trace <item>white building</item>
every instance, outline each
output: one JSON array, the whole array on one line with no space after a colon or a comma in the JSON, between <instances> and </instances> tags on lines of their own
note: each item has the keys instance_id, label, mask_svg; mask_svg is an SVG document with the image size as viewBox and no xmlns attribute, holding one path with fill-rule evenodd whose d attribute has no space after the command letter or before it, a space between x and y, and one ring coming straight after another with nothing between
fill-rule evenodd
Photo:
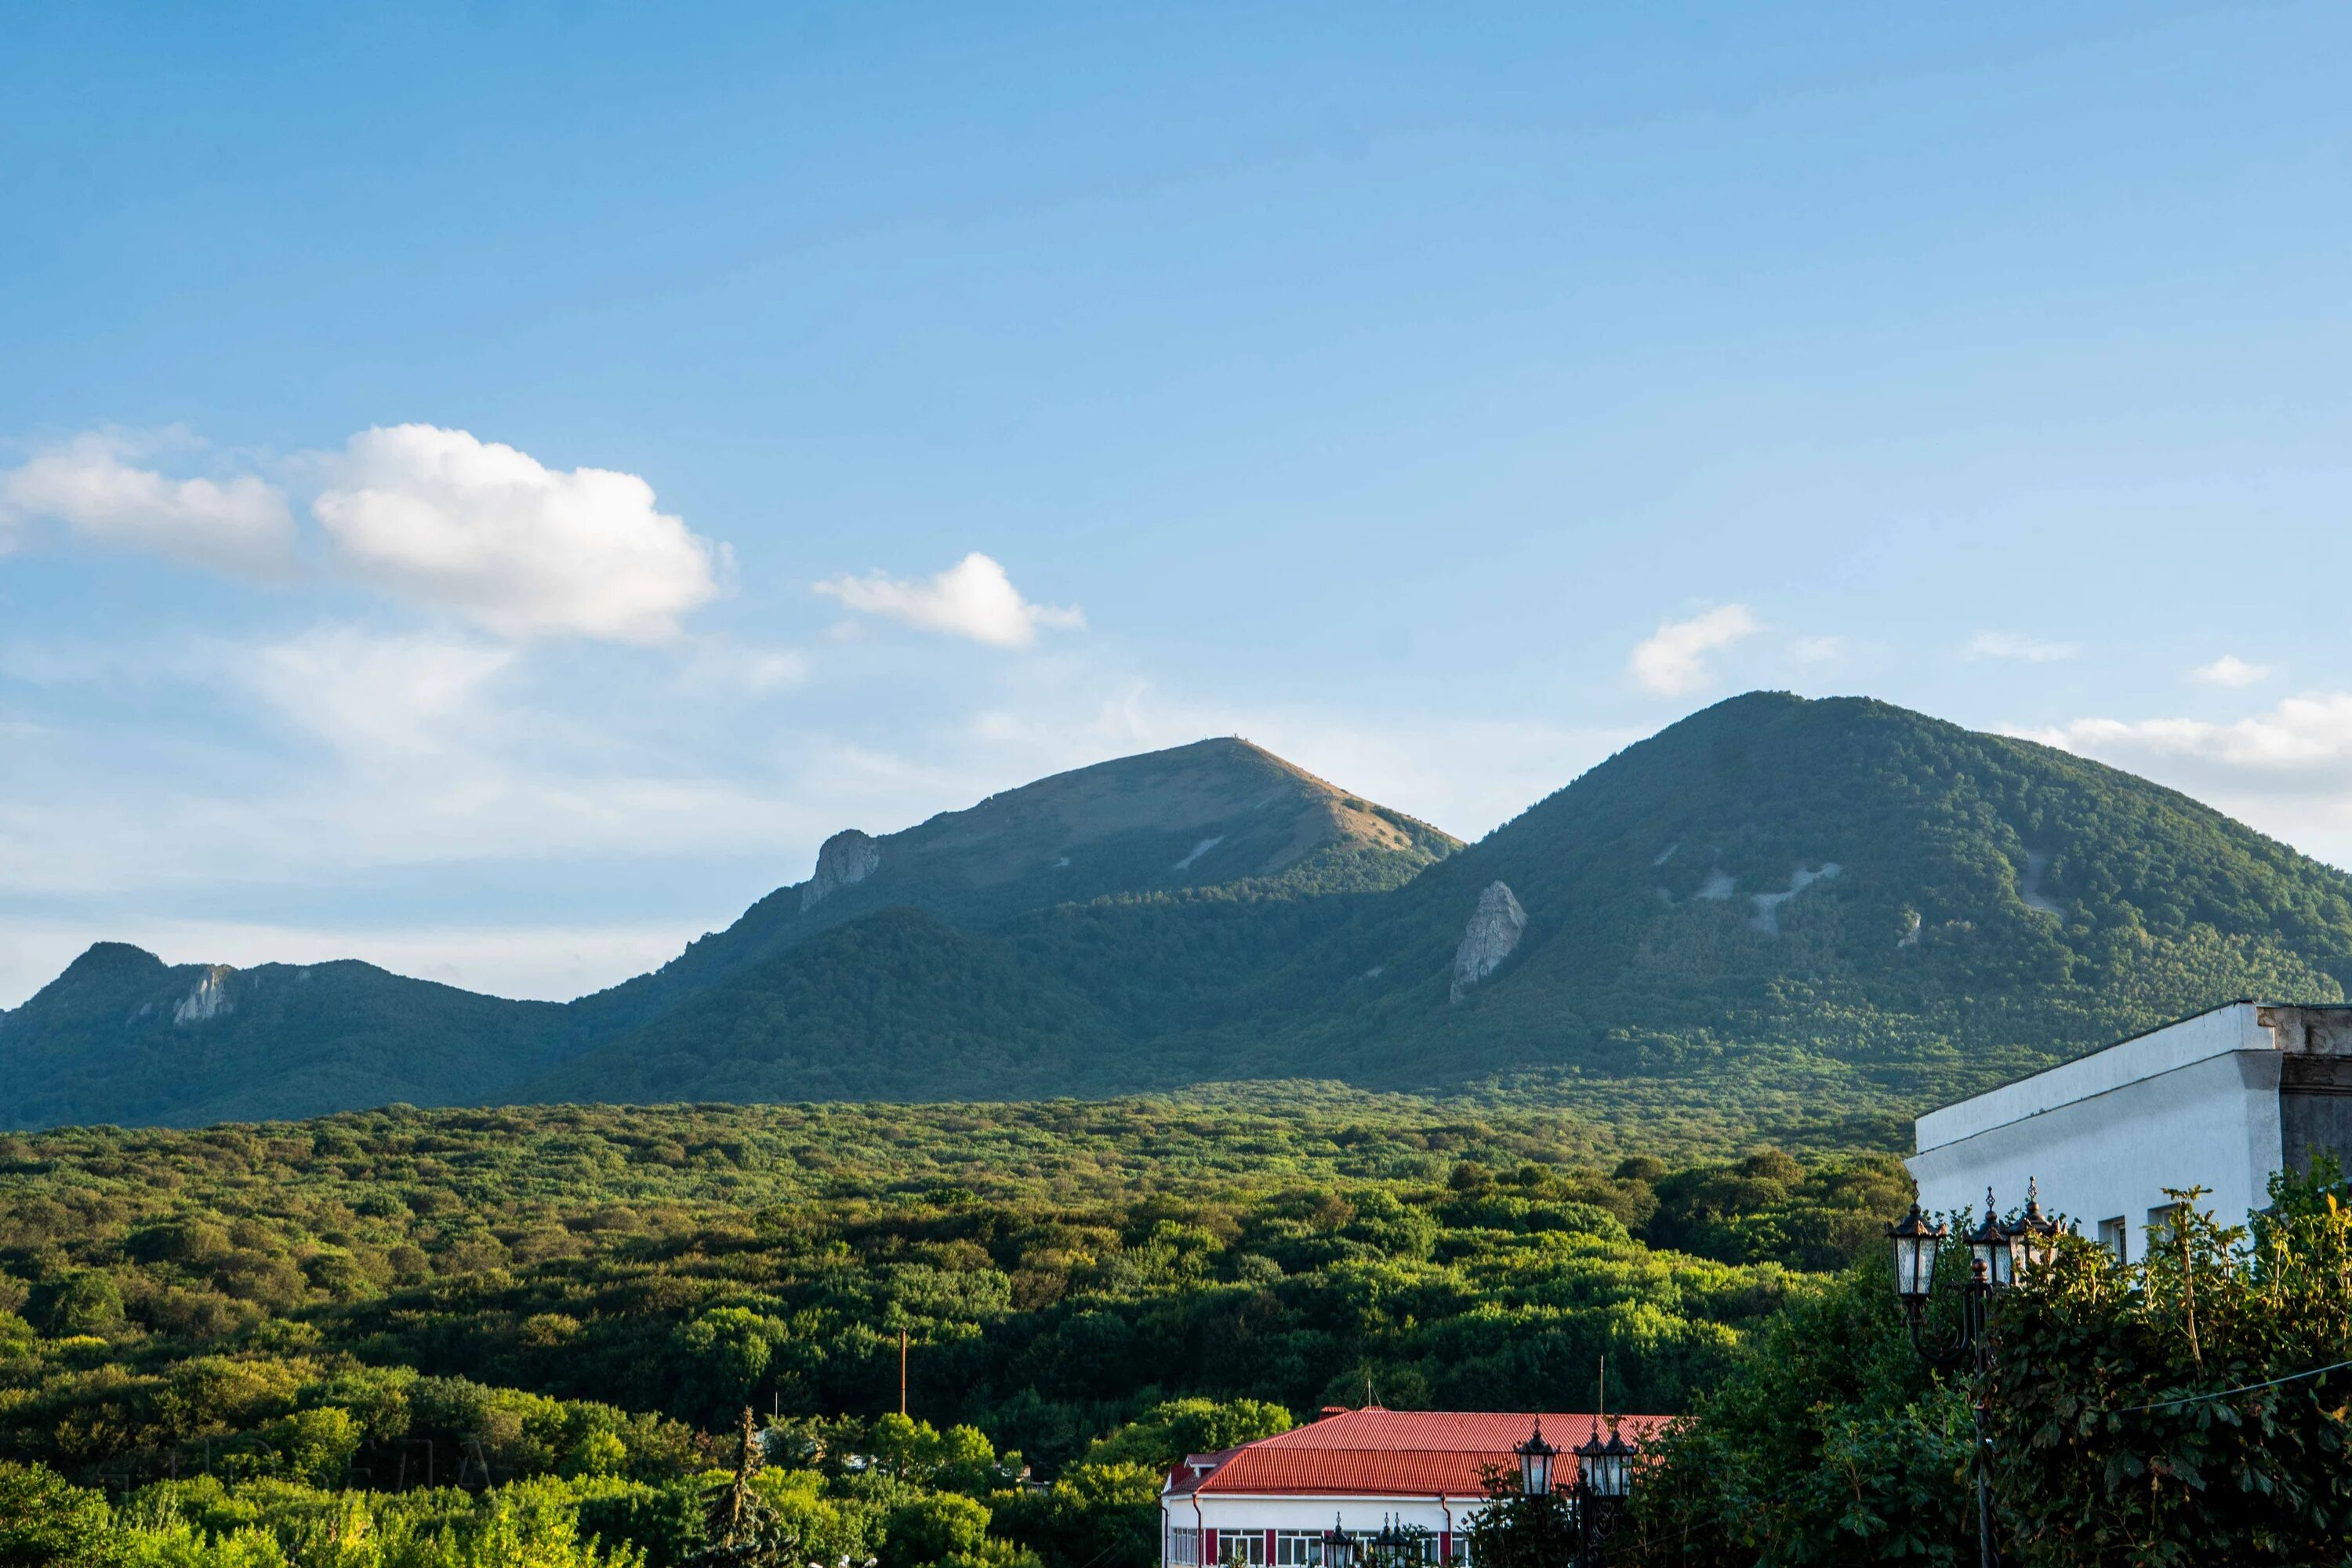
<instances>
[{"instance_id":1,"label":"white building","mask_svg":"<svg viewBox=\"0 0 2352 1568\"><path fill-rule=\"evenodd\" d=\"M1517 1448L1541 1420L1544 1437L1560 1450L1556 1474L1563 1485L1576 1473L1572 1446L1607 1429L1588 1414L1398 1412L1371 1408L1328 1411L1318 1421L1220 1453L1189 1456L1173 1469L1161 1492L1161 1563L1169 1568L1226 1564L1240 1568L1320 1568L1325 1533L1338 1525L1362 1540L1391 1523L1426 1531L1424 1552L1435 1563L1464 1560L1467 1525L1486 1502L1481 1470L1497 1465L1517 1475ZM1616 1431L1636 1445L1665 1417L1626 1415L1613 1419Z\"/></svg>"},{"instance_id":2,"label":"white building","mask_svg":"<svg viewBox=\"0 0 2352 1568\"><path fill-rule=\"evenodd\" d=\"M2168 1025L2073 1061L1917 1118L1915 1153L1906 1163L1929 1213L1981 1212L1989 1185L2004 1215L2022 1205L2032 1178L2045 1213L2061 1215L2123 1256L2138 1258L2146 1227L2161 1223L2169 1206L2164 1189L2206 1188L2200 1204L2229 1225L2266 1205L2268 1180L2283 1168L2306 1169L2315 1152L2332 1152L2352 1173L2352 1006L2265 1005L2242 1000Z\"/></svg>"}]
</instances>

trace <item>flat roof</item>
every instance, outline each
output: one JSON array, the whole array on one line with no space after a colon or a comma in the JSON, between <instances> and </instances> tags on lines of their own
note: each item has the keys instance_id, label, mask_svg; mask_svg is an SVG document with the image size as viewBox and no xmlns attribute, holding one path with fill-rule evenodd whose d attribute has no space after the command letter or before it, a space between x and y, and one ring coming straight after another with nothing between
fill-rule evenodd
<instances>
[{"instance_id":1,"label":"flat roof","mask_svg":"<svg viewBox=\"0 0 2352 1568\"><path fill-rule=\"evenodd\" d=\"M2257 1003L2241 999L2163 1025L2061 1065L1922 1115L1915 1121L1915 1152L1919 1153L2218 1056L2242 1051L2276 1049L2271 1032L2259 1023Z\"/></svg>"}]
</instances>

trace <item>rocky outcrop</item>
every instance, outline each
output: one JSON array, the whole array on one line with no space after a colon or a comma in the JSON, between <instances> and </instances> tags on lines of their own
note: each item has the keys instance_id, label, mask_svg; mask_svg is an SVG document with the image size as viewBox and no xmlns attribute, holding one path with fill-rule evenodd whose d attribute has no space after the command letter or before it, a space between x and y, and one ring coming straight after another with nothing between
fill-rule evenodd
<instances>
[{"instance_id":1,"label":"rocky outcrop","mask_svg":"<svg viewBox=\"0 0 2352 1568\"><path fill-rule=\"evenodd\" d=\"M1457 1004L1467 992L1502 963L1517 949L1524 931L1527 917L1509 888L1498 879L1486 887L1458 943L1454 963L1450 1000Z\"/></svg>"},{"instance_id":2,"label":"rocky outcrop","mask_svg":"<svg viewBox=\"0 0 2352 1568\"><path fill-rule=\"evenodd\" d=\"M877 869L882 860L879 840L861 831L848 828L830 837L821 847L813 878L802 889L801 909L805 911L839 889L864 880Z\"/></svg>"},{"instance_id":3,"label":"rocky outcrop","mask_svg":"<svg viewBox=\"0 0 2352 1568\"><path fill-rule=\"evenodd\" d=\"M214 965L209 967L194 990L174 1007L173 1017L174 1025L185 1025L207 1020L234 1009L227 993L227 981L235 971L228 965Z\"/></svg>"},{"instance_id":4,"label":"rocky outcrop","mask_svg":"<svg viewBox=\"0 0 2352 1568\"><path fill-rule=\"evenodd\" d=\"M1779 921L1780 907L1816 882L1834 880L1842 871L1841 863L1826 860L1818 870L1801 864L1792 870L1788 889L1783 891L1749 895L1754 911L1748 922L1751 929L1764 934L1776 936L1780 934Z\"/></svg>"}]
</instances>

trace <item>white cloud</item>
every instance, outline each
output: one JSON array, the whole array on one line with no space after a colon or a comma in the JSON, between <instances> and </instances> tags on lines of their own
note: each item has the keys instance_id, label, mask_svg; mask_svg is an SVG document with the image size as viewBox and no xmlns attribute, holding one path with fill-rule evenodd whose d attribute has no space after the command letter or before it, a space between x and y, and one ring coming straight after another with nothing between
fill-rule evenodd
<instances>
[{"instance_id":1,"label":"white cloud","mask_svg":"<svg viewBox=\"0 0 2352 1568\"><path fill-rule=\"evenodd\" d=\"M2200 777L2271 793L2352 793L2352 693L2319 692L2286 700L2264 714L2222 724L2177 717L2128 721L2092 717L2045 729L2017 731L2021 735L2126 766L2190 764Z\"/></svg>"},{"instance_id":2,"label":"white cloud","mask_svg":"<svg viewBox=\"0 0 2352 1568\"><path fill-rule=\"evenodd\" d=\"M1844 647L1843 638L1836 636L1806 636L1794 638L1789 647L1790 658L1800 664L1810 665L1833 661L1843 655Z\"/></svg>"},{"instance_id":3,"label":"white cloud","mask_svg":"<svg viewBox=\"0 0 2352 1568\"><path fill-rule=\"evenodd\" d=\"M1634 680L1644 689L1661 695L1680 695L1700 688L1714 679L1707 655L1760 631L1761 625L1745 605L1735 604L1719 606L1687 619L1662 621L1656 632L1633 648L1628 665Z\"/></svg>"},{"instance_id":4,"label":"white cloud","mask_svg":"<svg viewBox=\"0 0 2352 1568\"><path fill-rule=\"evenodd\" d=\"M2266 679L2273 672L2270 667L2252 664L2231 655L2226 655L2211 663L2187 671L2186 679L2196 684L2231 689L2242 689Z\"/></svg>"},{"instance_id":5,"label":"white cloud","mask_svg":"<svg viewBox=\"0 0 2352 1568\"><path fill-rule=\"evenodd\" d=\"M492 722L481 707L488 682L515 659L511 647L426 634L384 637L347 626L319 626L294 638L247 650L223 650L224 663L242 683L303 730L347 756L378 761L444 755Z\"/></svg>"},{"instance_id":6,"label":"white cloud","mask_svg":"<svg viewBox=\"0 0 2352 1568\"><path fill-rule=\"evenodd\" d=\"M917 627L962 637L1000 647L1019 647L1034 645L1039 629L1076 629L1086 625L1077 606L1055 607L1025 601L1012 584L1003 565L983 553L972 552L952 566L924 580L897 579L878 571L863 577L841 575L814 584L814 591L835 598L852 612L882 616Z\"/></svg>"},{"instance_id":7,"label":"white cloud","mask_svg":"<svg viewBox=\"0 0 2352 1568\"><path fill-rule=\"evenodd\" d=\"M736 690L752 697L803 684L810 677L808 658L797 649L715 644L698 650L680 667L680 679L690 686Z\"/></svg>"},{"instance_id":8,"label":"white cloud","mask_svg":"<svg viewBox=\"0 0 2352 1568\"><path fill-rule=\"evenodd\" d=\"M651 485L636 475L598 468L551 469L512 447L428 425L408 424L363 431L322 463L327 483L311 508L353 574L385 591L456 610L490 629L510 637L568 635L635 642L660 641L677 635L679 617L716 595L713 545L689 531L680 518L657 511Z\"/></svg>"},{"instance_id":9,"label":"white cloud","mask_svg":"<svg viewBox=\"0 0 2352 1568\"><path fill-rule=\"evenodd\" d=\"M61 521L81 538L151 551L195 564L265 579L282 578L291 570L295 540L294 521L283 491L251 474L217 481L202 478L176 479L132 464L138 446L121 437L92 433L40 451L22 466L0 475L0 541L16 520L44 518Z\"/></svg>"},{"instance_id":10,"label":"white cloud","mask_svg":"<svg viewBox=\"0 0 2352 1568\"><path fill-rule=\"evenodd\" d=\"M2076 644L2042 640L2014 632L1981 631L1969 639L1963 650L1963 657L1971 661L1992 659L2040 663L2061 661L2074 658L2080 650Z\"/></svg>"},{"instance_id":11,"label":"white cloud","mask_svg":"<svg viewBox=\"0 0 2352 1568\"><path fill-rule=\"evenodd\" d=\"M2305 851L2340 866L2352 866L2352 692L2310 692L2282 701L2265 712L2226 723L2174 717L2128 721L2093 717L2047 728L2009 731L2105 762L2179 790Z\"/></svg>"}]
</instances>

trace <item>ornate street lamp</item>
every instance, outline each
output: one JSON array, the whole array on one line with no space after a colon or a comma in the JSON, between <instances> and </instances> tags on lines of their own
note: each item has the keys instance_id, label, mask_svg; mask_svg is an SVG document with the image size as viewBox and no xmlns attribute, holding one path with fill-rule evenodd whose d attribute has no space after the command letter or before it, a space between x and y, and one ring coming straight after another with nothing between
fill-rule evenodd
<instances>
[{"instance_id":1,"label":"ornate street lamp","mask_svg":"<svg viewBox=\"0 0 2352 1568\"><path fill-rule=\"evenodd\" d=\"M1597 1418L1593 1436L1587 1442L1574 1447L1579 1461L1580 1489L1590 1498L1613 1502L1622 1500L1630 1494L1632 1483L1632 1461L1636 1452L1613 1426L1605 1442L1599 1436Z\"/></svg>"},{"instance_id":2,"label":"ornate street lamp","mask_svg":"<svg viewBox=\"0 0 2352 1568\"><path fill-rule=\"evenodd\" d=\"M2056 1239L2063 1228L2057 1219L2042 1215L2038 1201L2038 1183L2029 1177L2029 1200L2024 1213L2011 1233L2018 1238L2017 1276L2021 1279L2048 1264L2056 1252Z\"/></svg>"},{"instance_id":3,"label":"ornate street lamp","mask_svg":"<svg viewBox=\"0 0 2352 1568\"><path fill-rule=\"evenodd\" d=\"M1907 1319L1916 1325L1931 1291L1937 1252L1948 1231L1946 1226L1927 1220L1916 1201L1905 1219L1886 1225L1885 1233L1893 1243L1895 1261L1895 1290L1905 1308Z\"/></svg>"},{"instance_id":4,"label":"ornate street lamp","mask_svg":"<svg viewBox=\"0 0 2352 1568\"><path fill-rule=\"evenodd\" d=\"M1543 1439L1539 1416L1536 1421L1530 1437L1515 1448L1520 1466L1523 1495L1532 1498L1545 1497L1550 1493L1553 1462L1559 1450Z\"/></svg>"},{"instance_id":5,"label":"ornate street lamp","mask_svg":"<svg viewBox=\"0 0 2352 1568\"><path fill-rule=\"evenodd\" d=\"M2022 1248L2021 1237L2002 1222L1997 1211L1991 1189L1988 1187L1986 1210L1979 1226L1966 1238L1971 1253L1972 1268L1983 1268L1987 1281L1993 1289L2006 1289L2014 1282L2016 1258Z\"/></svg>"},{"instance_id":6,"label":"ornate street lamp","mask_svg":"<svg viewBox=\"0 0 2352 1568\"><path fill-rule=\"evenodd\" d=\"M1932 1367L1949 1372L1967 1367L1979 1375L1973 1408L1976 1432L1979 1560L1981 1568L1998 1568L1993 1535L1985 1403L1991 1349L1988 1328L1990 1297L2046 1263L2054 1251L2059 1224L2041 1215L2037 1185L2030 1178L2028 1208L2016 1226L2003 1223L1990 1187L1982 1222L1964 1237L1970 1254L1969 1278L1960 1288L1960 1315L1956 1333L1931 1342L1925 1331L1924 1315L1933 1284L1936 1249L1949 1234L1946 1226L1927 1221L1916 1201L1906 1217L1885 1227L1894 1251L1895 1293L1903 1306L1916 1352Z\"/></svg>"},{"instance_id":7,"label":"ornate street lamp","mask_svg":"<svg viewBox=\"0 0 2352 1568\"><path fill-rule=\"evenodd\" d=\"M1339 1513L1335 1512L1334 1527L1322 1534L1325 1568L1354 1568L1359 1560L1359 1543L1356 1537L1343 1528Z\"/></svg>"}]
</instances>

